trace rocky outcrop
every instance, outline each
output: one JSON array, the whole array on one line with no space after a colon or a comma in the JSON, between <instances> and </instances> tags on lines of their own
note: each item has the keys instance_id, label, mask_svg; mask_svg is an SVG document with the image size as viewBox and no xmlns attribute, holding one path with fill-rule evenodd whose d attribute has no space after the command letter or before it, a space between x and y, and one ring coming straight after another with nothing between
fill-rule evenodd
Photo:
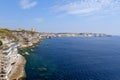
<instances>
[{"instance_id":1,"label":"rocky outcrop","mask_svg":"<svg viewBox=\"0 0 120 80\"><path fill-rule=\"evenodd\" d=\"M40 35L38 32L24 31L13 31L13 34L16 38L17 36L18 41L20 45L20 48L23 48L33 46L33 45L38 43L40 40L39 34Z\"/></svg>"},{"instance_id":2,"label":"rocky outcrop","mask_svg":"<svg viewBox=\"0 0 120 80\"><path fill-rule=\"evenodd\" d=\"M26 61L24 57L20 55L19 56L19 57L15 65L14 64L14 68L9 76L9 79L12 80L19 80L25 77L26 77L25 70L24 69Z\"/></svg>"},{"instance_id":3,"label":"rocky outcrop","mask_svg":"<svg viewBox=\"0 0 120 80\"><path fill-rule=\"evenodd\" d=\"M25 60L19 53L18 55L18 45L19 47L18 42L11 42L6 44L5 44L0 47L1 48L0 51L1 49L0 58L0 79L7 80L15 80L13 79L17 80L22 77L23 77L24 71L24 66L26 61Z\"/></svg>"}]
</instances>

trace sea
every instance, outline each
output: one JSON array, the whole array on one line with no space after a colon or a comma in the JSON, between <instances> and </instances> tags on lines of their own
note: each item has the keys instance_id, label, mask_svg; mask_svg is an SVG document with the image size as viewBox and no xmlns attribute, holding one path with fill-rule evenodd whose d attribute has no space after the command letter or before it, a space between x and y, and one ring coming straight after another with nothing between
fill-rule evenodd
<instances>
[{"instance_id":1,"label":"sea","mask_svg":"<svg viewBox=\"0 0 120 80\"><path fill-rule=\"evenodd\" d=\"M27 61L25 69L26 73L26 79L24 80L120 80L120 37L73 37L64 37L60 38L43 39L36 47L32 48L29 52L30 55L25 55L25 57Z\"/></svg>"}]
</instances>

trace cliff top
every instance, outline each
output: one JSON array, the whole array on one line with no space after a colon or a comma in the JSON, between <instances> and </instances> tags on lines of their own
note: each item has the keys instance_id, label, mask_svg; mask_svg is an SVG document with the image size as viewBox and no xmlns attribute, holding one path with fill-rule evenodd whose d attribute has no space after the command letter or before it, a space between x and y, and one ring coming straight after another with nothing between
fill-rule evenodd
<instances>
[{"instance_id":1,"label":"cliff top","mask_svg":"<svg viewBox=\"0 0 120 80\"><path fill-rule=\"evenodd\" d=\"M0 37L3 38L7 38L11 40L12 39L16 40L17 38L13 35L11 30L3 28L0 28Z\"/></svg>"}]
</instances>

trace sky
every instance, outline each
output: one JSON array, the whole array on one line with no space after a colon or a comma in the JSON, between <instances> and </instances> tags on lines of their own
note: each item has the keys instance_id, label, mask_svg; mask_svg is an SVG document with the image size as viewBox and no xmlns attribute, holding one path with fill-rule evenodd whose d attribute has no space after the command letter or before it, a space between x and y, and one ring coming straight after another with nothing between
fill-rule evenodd
<instances>
[{"instance_id":1,"label":"sky","mask_svg":"<svg viewBox=\"0 0 120 80\"><path fill-rule=\"evenodd\" d=\"M37 31L42 32L68 32L79 33L84 32L101 33L112 34L116 35L120 35L120 0L0 0L0 27L3 28L15 29L19 28L28 29L35 28Z\"/></svg>"}]
</instances>

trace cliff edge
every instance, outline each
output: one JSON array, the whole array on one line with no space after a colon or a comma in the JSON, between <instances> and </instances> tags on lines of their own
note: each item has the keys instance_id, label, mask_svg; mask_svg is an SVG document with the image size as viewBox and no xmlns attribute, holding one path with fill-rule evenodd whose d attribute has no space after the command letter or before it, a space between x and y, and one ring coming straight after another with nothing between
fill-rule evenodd
<instances>
[{"instance_id":1,"label":"cliff edge","mask_svg":"<svg viewBox=\"0 0 120 80\"><path fill-rule=\"evenodd\" d=\"M18 59L15 65L14 64L14 69L12 69L10 76L9 74L9 79L12 80L21 80L21 78L25 77L25 70L24 69L26 61L24 57L19 54L18 55Z\"/></svg>"}]
</instances>

